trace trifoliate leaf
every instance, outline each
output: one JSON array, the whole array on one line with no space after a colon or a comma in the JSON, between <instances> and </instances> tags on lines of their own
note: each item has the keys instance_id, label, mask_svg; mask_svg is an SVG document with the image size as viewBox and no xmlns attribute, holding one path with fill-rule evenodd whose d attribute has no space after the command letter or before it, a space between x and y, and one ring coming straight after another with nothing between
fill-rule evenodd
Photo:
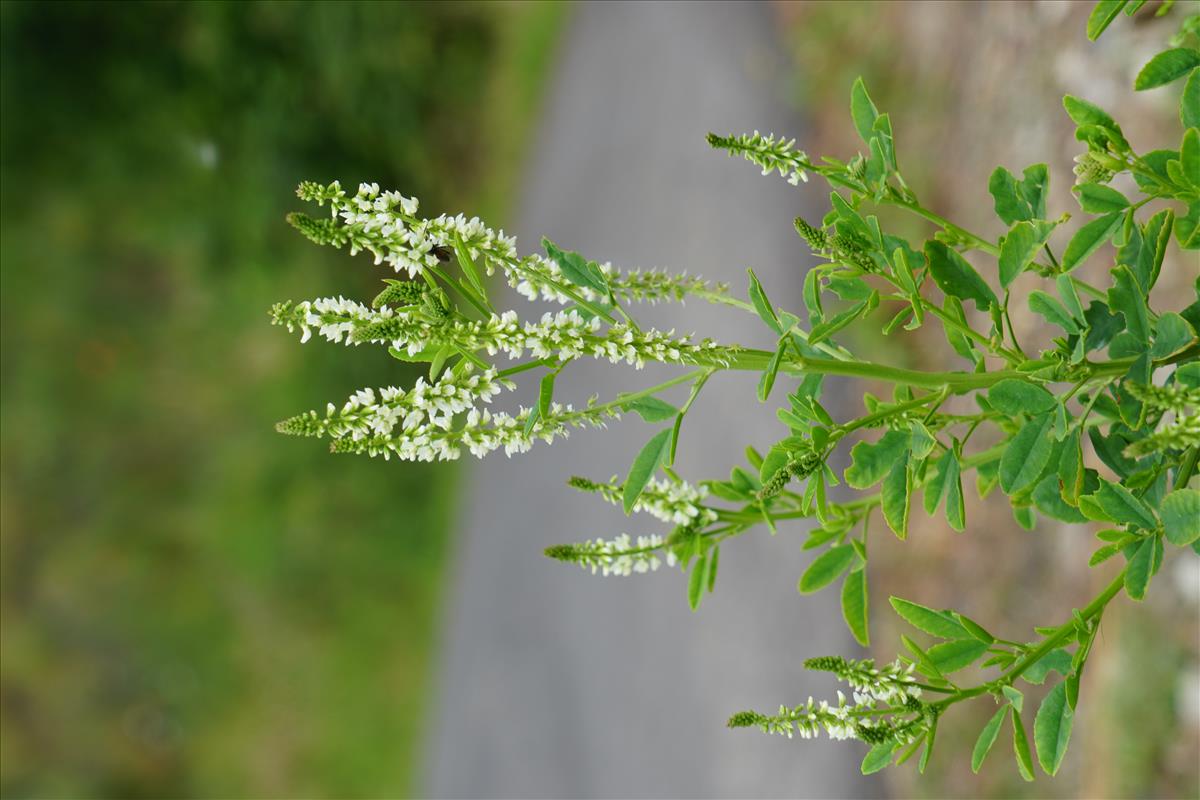
<instances>
[{"instance_id":1,"label":"trifoliate leaf","mask_svg":"<svg viewBox=\"0 0 1200 800\"><path fill-rule=\"evenodd\" d=\"M1135 80L1134 87L1137 92L1165 85L1187 74L1193 69L1200 65L1200 53L1190 48L1181 48L1168 49L1159 53L1143 66Z\"/></svg>"},{"instance_id":2,"label":"trifoliate leaf","mask_svg":"<svg viewBox=\"0 0 1200 800\"><path fill-rule=\"evenodd\" d=\"M1055 400L1053 395L1041 386L1025 380L1014 378L1005 378L989 388L987 394L988 401L993 408L1010 417L1015 417L1023 413L1037 414L1049 411L1055 407Z\"/></svg>"},{"instance_id":3,"label":"trifoliate leaf","mask_svg":"<svg viewBox=\"0 0 1200 800\"><path fill-rule=\"evenodd\" d=\"M1096 218L1079 229L1068 244L1062 259L1062 268L1068 272L1084 261L1111 238L1121 225L1123 218L1122 213L1112 213Z\"/></svg>"},{"instance_id":4,"label":"trifoliate leaf","mask_svg":"<svg viewBox=\"0 0 1200 800\"><path fill-rule=\"evenodd\" d=\"M645 487L666 458L671 436L671 429L667 428L655 434L637 455L630 469L623 488L623 507L626 514L631 514L635 503Z\"/></svg>"},{"instance_id":5,"label":"trifoliate leaf","mask_svg":"<svg viewBox=\"0 0 1200 800\"><path fill-rule=\"evenodd\" d=\"M1159 508L1167 540L1176 546L1186 546L1200 538L1200 491L1187 488L1181 488L1173 491L1165 496Z\"/></svg>"},{"instance_id":6,"label":"trifoliate leaf","mask_svg":"<svg viewBox=\"0 0 1200 800\"><path fill-rule=\"evenodd\" d=\"M1049 435L1054 422L1054 414L1044 412L1027 421L1010 441L1001 458L999 474L1001 488L1006 494L1011 495L1033 484L1042 473L1051 455L1053 448L1053 438Z\"/></svg>"},{"instance_id":7,"label":"trifoliate leaf","mask_svg":"<svg viewBox=\"0 0 1200 800\"><path fill-rule=\"evenodd\" d=\"M835 580L858 558L854 548L850 545L839 545L833 547L814 561L805 571L798 582L798 590L805 594L814 592L819 590Z\"/></svg>"},{"instance_id":8,"label":"trifoliate leaf","mask_svg":"<svg viewBox=\"0 0 1200 800\"><path fill-rule=\"evenodd\" d=\"M841 596L841 604L843 617L850 631L858 643L865 647L869 645L868 596L865 566L853 570L847 575L843 584Z\"/></svg>"},{"instance_id":9,"label":"trifoliate leaf","mask_svg":"<svg viewBox=\"0 0 1200 800\"><path fill-rule=\"evenodd\" d=\"M971 264L956 251L939 241L930 240L925 243L925 253L933 279L944 293L961 299L974 301L977 309L984 310L992 306L998 306L998 301L995 294Z\"/></svg>"},{"instance_id":10,"label":"trifoliate leaf","mask_svg":"<svg viewBox=\"0 0 1200 800\"><path fill-rule=\"evenodd\" d=\"M939 611L893 596L890 602L896 613L916 628L937 637L953 640L971 638L969 633L950 612Z\"/></svg>"},{"instance_id":11,"label":"trifoliate leaf","mask_svg":"<svg viewBox=\"0 0 1200 800\"><path fill-rule=\"evenodd\" d=\"M1066 700L1066 683L1058 683L1044 699L1035 717L1034 736L1039 762L1045 773L1052 776L1057 773L1065 756L1073 727L1073 712Z\"/></svg>"},{"instance_id":12,"label":"trifoliate leaf","mask_svg":"<svg viewBox=\"0 0 1200 800\"><path fill-rule=\"evenodd\" d=\"M972 755L971 767L973 772L977 774L998 736L1000 728L1009 709L1009 705L1003 705L992 717L982 730L975 744Z\"/></svg>"},{"instance_id":13,"label":"trifoliate leaf","mask_svg":"<svg viewBox=\"0 0 1200 800\"><path fill-rule=\"evenodd\" d=\"M875 443L859 442L851 450L852 465L845 470L844 476L848 484L854 488L863 489L871 487L885 476L894 464L909 447L909 436L900 431L889 431Z\"/></svg>"}]
</instances>

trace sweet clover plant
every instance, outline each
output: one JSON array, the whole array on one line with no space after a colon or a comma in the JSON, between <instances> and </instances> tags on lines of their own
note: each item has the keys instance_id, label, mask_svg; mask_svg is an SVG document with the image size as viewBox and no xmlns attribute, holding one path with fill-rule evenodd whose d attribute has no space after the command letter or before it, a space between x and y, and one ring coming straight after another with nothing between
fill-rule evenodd
<instances>
[{"instance_id":1,"label":"sweet clover plant","mask_svg":"<svg viewBox=\"0 0 1200 800\"><path fill-rule=\"evenodd\" d=\"M922 770L933 749L940 717L960 702L977 699L998 706L975 744L971 768L978 770L1007 723L1020 775L1032 781L1035 757L1046 774L1056 774L1066 753L1084 671L1106 608L1120 593L1142 600L1169 547L1200 551L1200 491L1193 487L1200 447L1200 296L1171 311L1150 306L1168 247L1180 247L1200 291L1200 15L1186 18L1172 48L1152 58L1136 78L1136 91L1183 85L1178 111L1185 131L1176 148L1135 152L1112 115L1082 97L1066 96L1062 105L1077 127L1076 211L1049 210L1047 164L993 171L987 188L1007 232L996 241L965 229L927 207L901 176L890 117L877 109L860 78L851 89L851 115L864 145L851 160L811 159L790 140L760 135L708 135L709 145L797 183L819 176L833 189L825 219L794 221L799 239L821 259L803 278L803 312L778 307L751 270L745 301L723 284L660 271L622 270L543 240L544 254L520 255L513 238L465 216L422 217L416 200L366 183L351 195L338 184L303 183L297 195L332 211L322 219L294 213L288 221L315 243L369 253L398 273L369 304L337 297L276 305L273 323L336 343L385 346L396 359L429 365L414 386L359 390L344 403L283 420L280 432L329 438L333 451L423 461L524 450L634 413L656 429L622 478L571 478L569 486L664 522L662 535L603 539L548 548L547 555L609 576L655 571L664 563L687 572L687 600L694 609L716 583L721 548L760 524L772 531L792 520L815 519L803 547L820 552L798 581L803 595L840 583L842 614L855 640L868 645L868 529L876 517L900 540L908 537L914 503L960 532L969 528L963 478L973 471L977 493L1004 492L1020 525L1031 528L1038 514L1070 523L1096 522L1098 546L1089 563L1124 562L1110 584L1085 607L1054 616L1026 642L1002 638L974 619L892 596L893 611L936 644L901 636L904 652L889 665L834 656L809 659L805 667L831 672L848 685L850 697L734 714L727 724L808 738L819 734L865 741L864 773L907 760L923 746ZM675 454L687 415L711 378L729 370L759 372L757 401L777 404L780 438L765 454L750 448L728 477L689 483L675 471ZM633 306L694 298L755 314L777 343L770 351L690 337L639 325ZM894 337L927 325L938 325L962 364L943 373L905 369L861 357L838 341L848 326L878 326ZM556 378L579 359L602 359L639 368L650 361L684 368L667 381L574 406L555 400ZM823 384L845 376L892 386L890 397L864 396L861 416L840 420L821 404ZM892 206L925 219L933 232L920 246L883 229L871 207ZM1018 341L1009 313L1018 302L1044 318L1057 337L1035 353ZM488 278L497 273L526 298L558 307L532 319L495 307ZM1144 3L1112 0L1097 4L1087 25L1090 39ZM522 378L540 382L537 404L507 412L491 406ZM1040 684L1057 681L1037 709L1025 708L1020 683ZM1108 280L1097 286L1079 276L1086 261L1103 261ZM678 408L658 395L680 384L691 390ZM969 685L954 675L973 665L990 679ZM830 456L850 443L849 466L837 474ZM1108 185L1120 173L1131 174L1134 197ZM1016 279L1028 275L1041 287L1016 294ZM831 493L842 482L858 494Z\"/></svg>"}]
</instances>

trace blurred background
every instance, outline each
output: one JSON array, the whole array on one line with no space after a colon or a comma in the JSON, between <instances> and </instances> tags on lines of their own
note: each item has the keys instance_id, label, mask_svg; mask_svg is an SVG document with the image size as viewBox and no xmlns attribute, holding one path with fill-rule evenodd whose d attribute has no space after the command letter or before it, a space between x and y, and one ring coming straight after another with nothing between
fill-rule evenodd
<instances>
[{"instance_id":1,"label":"blurred background","mask_svg":"<svg viewBox=\"0 0 1200 800\"><path fill-rule=\"evenodd\" d=\"M407 379L383 352L304 346L266 323L274 301L330 295L371 297L380 275L365 261L313 247L283 223L299 179L374 180L417 196L430 213L463 210L509 228L528 206L540 151L553 152L542 118L563 62L579 48L616 46L638 19L632 14L589 25L587 9L553 3L0 3L0 430L0 791L6 797L398 796L425 790L443 639L453 639L457 535L471 503L454 498L472 464L417 466L328 455L319 444L279 438L274 421L363 387ZM1171 92L1129 92L1134 73L1176 27L1144 14L1116 23L1097 45L1082 36L1090 3L835 3L761 5L728 29L746 53L783 53L770 72L770 97L801 120L808 153L851 156L856 141L846 110L849 82L862 73L879 108L891 112L902 167L923 200L971 228L999 235L985 183L993 167L1051 161L1052 208L1072 209L1070 161L1077 149L1059 99L1066 91L1114 106L1135 149L1165 146L1177 129ZM1195 562L1174 558L1145 604L1114 603L1086 677L1076 735L1060 778L1024 785L998 748L978 777L969 773L969 751L989 709L972 707L944 720L936 757L924 777L905 766L869 789L899 797L1195 797L1200 745L1200 579ZM891 593L958 609L1024 637L1046 610L1084 602L1110 575L1087 567L1088 531L1044 519L1032 533L1017 529L1004 502L973 503L969 541L928 522L902 547L881 543L871 562L876 655L891 660L898 632L882 601ZM933 330L915 344L859 340L902 365L931 367L948 356ZM1175 251L1157 290L1161 307L1178 310L1191 266ZM602 106L595 108L595 141L571 141L581 153L607 152ZM673 4L680 38L708 6ZM917 240L929 232L901 218L884 221ZM740 284L743 264L706 276ZM1025 318L1023 342L1050 337ZM762 64L748 56L739 68L764 75ZM681 147L704 148L701 129Z\"/></svg>"}]
</instances>

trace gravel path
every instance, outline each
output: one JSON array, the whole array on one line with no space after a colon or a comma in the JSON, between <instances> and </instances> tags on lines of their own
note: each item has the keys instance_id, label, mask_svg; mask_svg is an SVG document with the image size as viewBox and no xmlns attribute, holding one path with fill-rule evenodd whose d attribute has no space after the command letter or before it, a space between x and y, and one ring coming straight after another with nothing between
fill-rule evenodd
<instances>
[{"instance_id":1,"label":"gravel path","mask_svg":"<svg viewBox=\"0 0 1200 800\"><path fill-rule=\"evenodd\" d=\"M863 747L854 743L803 742L724 728L729 713L745 708L769 709L833 691L834 683L800 668L804 657L857 651L840 621L835 590L802 600L794 586L810 555L801 552L802 526L785 527L775 539L759 529L723 551L716 594L707 596L697 614L687 610L684 575L672 570L624 579L596 577L539 555L548 544L660 530L563 485L572 473L602 478L625 472L634 454L656 429L631 416L605 432L587 431L509 461L499 454L469 467L447 617L423 794L450 797L862 797L879 795L882 785L857 774ZM622 266L666 266L729 282L744 296L745 268L753 265L775 302L798 305L806 256L790 225L795 214L820 215L821 190L798 190L708 149L703 134L757 129L799 133L799 122L787 112L789 67L775 47L769 9L747 3L601 3L581 5L568 28L527 177L517 233L526 252L546 233L562 245ZM763 448L785 433L754 397L754 375L712 379L685 424L677 466L688 479L726 475L748 442ZM771 346L760 322L749 314L692 304L639 311L644 321L757 346ZM620 372L604 364L576 363L561 379L557 398L580 403L594 390L603 395L650 385L661 372ZM780 401L789 383L781 380L773 400Z\"/></svg>"}]
</instances>

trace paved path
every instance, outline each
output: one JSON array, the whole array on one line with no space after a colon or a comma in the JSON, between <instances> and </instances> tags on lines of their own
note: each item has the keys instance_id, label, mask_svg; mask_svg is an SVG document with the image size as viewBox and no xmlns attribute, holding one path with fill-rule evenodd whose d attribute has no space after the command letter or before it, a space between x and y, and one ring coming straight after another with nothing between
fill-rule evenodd
<instances>
[{"instance_id":1,"label":"paved path","mask_svg":"<svg viewBox=\"0 0 1200 800\"><path fill-rule=\"evenodd\" d=\"M452 797L860 797L878 794L881 786L858 775L861 745L781 739L723 727L730 712L749 707L764 709L832 692L833 683L800 668L809 655L856 652L840 622L835 591L802 600L794 586L810 556L800 551L801 529L794 525L773 539L762 529L723 549L718 587L695 614L686 607L684 577L674 570L622 579L596 577L539 555L548 544L659 530L563 485L571 473L603 478L623 471L654 429L631 417L603 432L585 431L511 461L498 454L470 468L461 520L424 793ZM523 251L535 247L542 233L595 259L626 266L669 266L732 282L744 294L744 269L753 265L776 301L798 303L806 257L790 226L794 214L819 214L821 190L802 191L760 176L752 166L711 152L702 138L707 131L799 131L787 110L788 66L773 47L769 10L750 4L623 4L608 2L580 6L569 26L525 187L517 232ZM714 378L685 424L678 467L690 479L726 475L747 442L763 448L784 432L755 398L753 375ZM645 311L654 324L716 332L724 340L767 346L762 325L751 315L693 304ZM651 385L655 376L590 363L573 365L560 383L559 400Z\"/></svg>"}]
</instances>

